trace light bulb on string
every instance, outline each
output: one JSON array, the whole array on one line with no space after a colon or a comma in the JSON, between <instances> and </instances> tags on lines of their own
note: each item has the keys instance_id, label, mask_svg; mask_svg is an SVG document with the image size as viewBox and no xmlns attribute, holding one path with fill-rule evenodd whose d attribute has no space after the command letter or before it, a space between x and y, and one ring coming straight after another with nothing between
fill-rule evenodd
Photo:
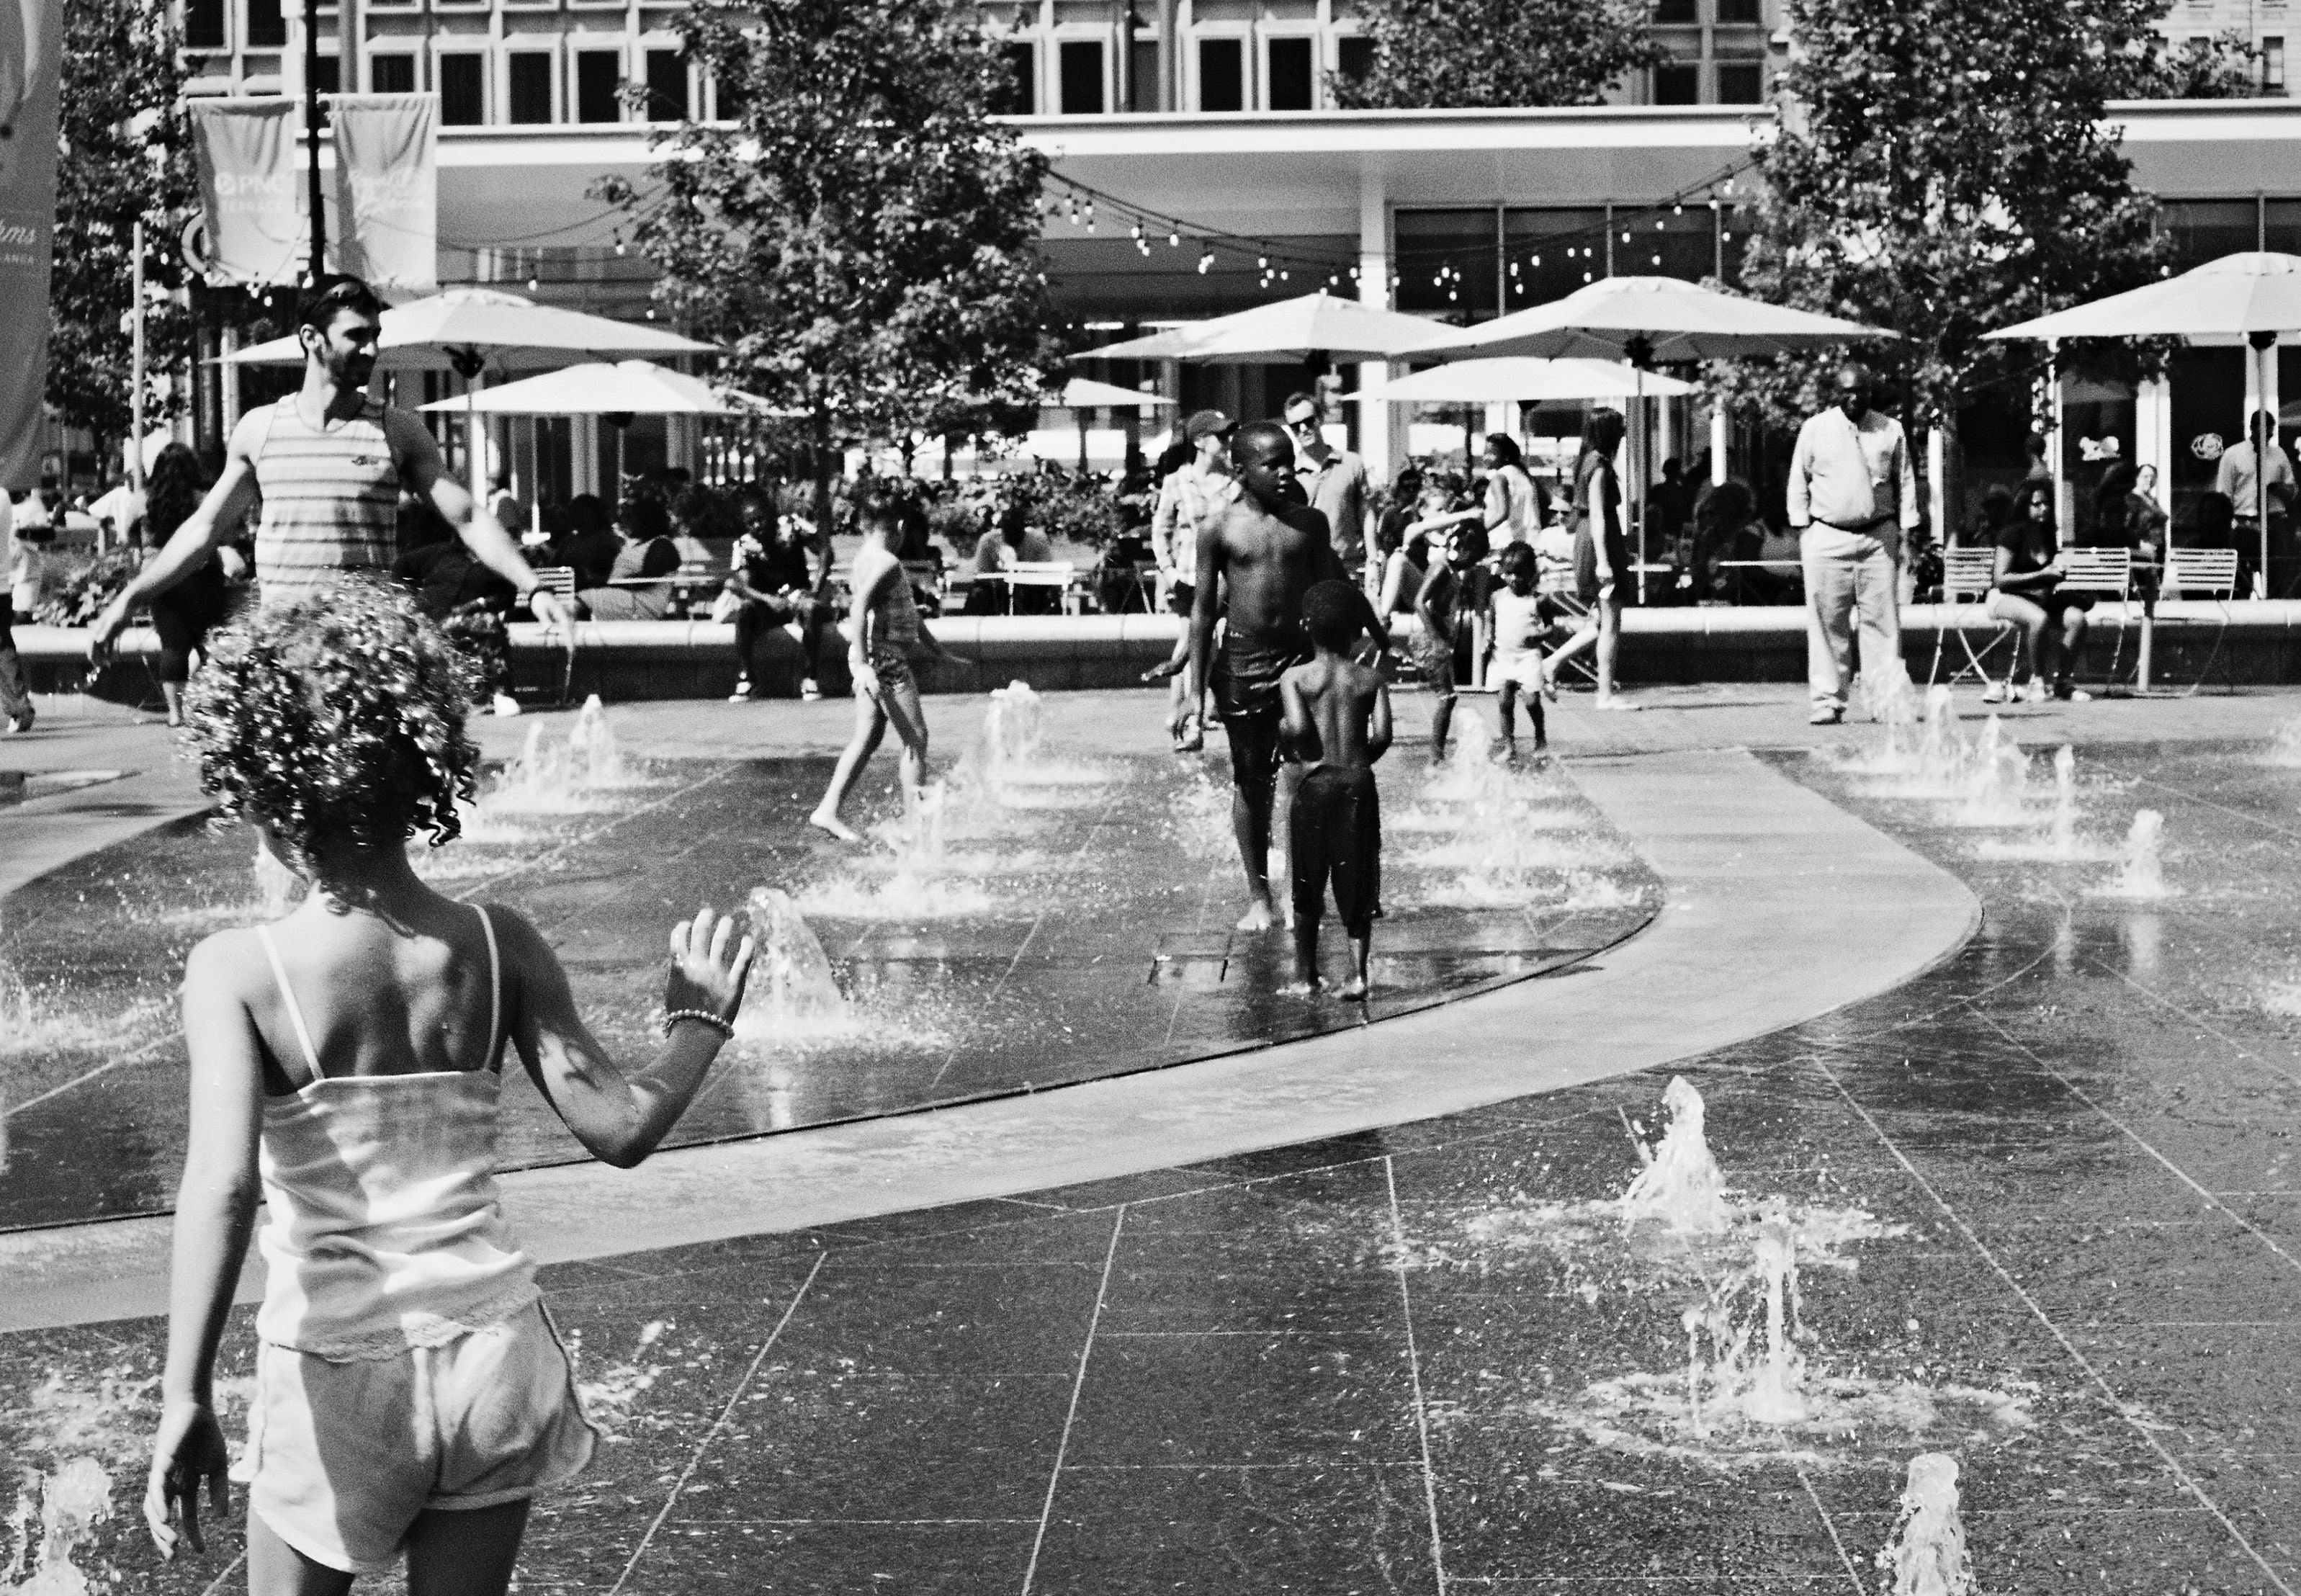
<instances>
[{"instance_id":1,"label":"light bulb on string","mask_svg":"<svg viewBox=\"0 0 2301 1596\"><path fill-rule=\"evenodd\" d=\"M1531 255L1531 264L1538 269L1542 263L1542 258L1539 253Z\"/></svg>"},{"instance_id":2,"label":"light bulb on string","mask_svg":"<svg viewBox=\"0 0 2301 1596\"><path fill-rule=\"evenodd\" d=\"M1631 240L1631 236L1629 232L1626 230L1621 234L1621 242L1627 245Z\"/></svg>"},{"instance_id":3,"label":"light bulb on string","mask_svg":"<svg viewBox=\"0 0 2301 1596\"><path fill-rule=\"evenodd\" d=\"M1665 230L1665 223L1661 219L1657 218L1654 224L1656 231Z\"/></svg>"},{"instance_id":4,"label":"light bulb on string","mask_svg":"<svg viewBox=\"0 0 2301 1596\"><path fill-rule=\"evenodd\" d=\"M1684 208L1682 204L1673 205L1673 214L1679 215L1683 215L1684 212Z\"/></svg>"},{"instance_id":5,"label":"light bulb on string","mask_svg":"<svg viewBox=\"0 0 2301 1596\"><path fill-rule=\"evenodd\" d=\"M1197 272L1203 276L1209 271L1215 263L1215 256L1210 251L1201 255L1197 263Z\"/></svg>"},{"instance_id":6,"label":"light bulb on string","mask_svg":"<svg viewBox=\"0 0 2301 1596\"><path fill-rule=\"evenodd\" d=\"M540 290L540 280L534 276L531 276L527 282L528 290L532 293Z\"/></svg>"},{"instance_id":7,"label":"light bulb on string","mask_svg":"<svg viewBox=\"0 0 2301 1596\"><path fill-rule=\"evenodd\" d=\"M1593 273L1586 271L1583 274L1583 280L1585 284L1590 283L1593 280Z\"/></svg>"},{"instance_id":8,"label":"light bulb on string","mask_svg":"<svg viewBox=\"0 0 2301 1596\"><path fill-rule=\"evenodd\" d=\"M1178 230L1170 232L1168 241L1171 247L1180 247L1181 240Z\"/></svg>"},{"instance_id":9,"label":"light bulb on string","mask_svg":"<svg viewBox=\"0 0 2301 1596\"><path fill-rule=\"evenodd\" d=\"M1257 261L1258 268L1267 272L1268 268L1268 260L1267 255L1259 255Z\"/></svg>"},{"instance_id":10,"label":"light bulb on string","mask_svg":"<svg viewBox=\"0 0 2301 1596\"><path fill-rule=\"evenodd\" d=\"M1652 263L1659 267L1661 263L1661 256L1658 254L1652 255Z\"/></svg>"},{"instance_id":11,"label":"light bulb on string","mask_svg":"<svg viewBox=\"0 0 2301 1596\"><path fill-rule=\"evenodd\" d=\"M1282 269L1277 273L1279 280L1283 281L1290 280L1290 274L1288 271Z\"/></svg>"}]
</instances>

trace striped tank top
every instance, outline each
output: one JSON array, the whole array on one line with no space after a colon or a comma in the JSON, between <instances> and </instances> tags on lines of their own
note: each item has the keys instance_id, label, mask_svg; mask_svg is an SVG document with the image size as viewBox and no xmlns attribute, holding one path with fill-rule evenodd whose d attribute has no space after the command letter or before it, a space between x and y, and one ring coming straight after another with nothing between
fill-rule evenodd
<instances>
[{"instance_id":1,"label":"striped tank top","mask_svg":"<svg viewBox=\"0 0 2301 1596\"><path fill-rule=\"evenodd\" d=\"M262 601L270 605L299 597L347 572L389 569L397 556L399 478L384 422L386 408L371 398L356 417L315 428L301 418L292 394L275 405L269 430L253 461L263 506L255 539L255 572Z\"/></svg>"}]
</instances>

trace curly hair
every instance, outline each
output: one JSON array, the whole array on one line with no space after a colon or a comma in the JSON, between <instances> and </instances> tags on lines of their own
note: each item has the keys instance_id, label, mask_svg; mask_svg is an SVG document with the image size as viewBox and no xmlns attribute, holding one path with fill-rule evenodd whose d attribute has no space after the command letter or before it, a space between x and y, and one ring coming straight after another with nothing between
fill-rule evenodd
<instances>
[{"instance_id":1,"label":"curly hair","mask_svg":"<svg viewBox=\"0 0 2301 1596\"><path fill-rule=\"evenodd\" d=\"M197 455L183 443L172 441L162 448L147 475L145 538L153 547L163 544L199 506L206 488Z\"/></svg>"},{"instance_id":2,"label":"curly hair","mask_svg":"<svg viewBox=\"0 0 2301 1596\"><path fill-rule=\"evenodd\" d=\"M316 866L322 843L331 841L366 851L399 844L424 831L436 847L459 835L458 802L474 798L477 751L464 727L471 689L470 668L453 644L402 597L372 581L353 579L335 583L214 635L209 665L192 683L187 707L204 790L220 800L223 813L267 824L301 865Z\"/></svg>"}]
</instances>

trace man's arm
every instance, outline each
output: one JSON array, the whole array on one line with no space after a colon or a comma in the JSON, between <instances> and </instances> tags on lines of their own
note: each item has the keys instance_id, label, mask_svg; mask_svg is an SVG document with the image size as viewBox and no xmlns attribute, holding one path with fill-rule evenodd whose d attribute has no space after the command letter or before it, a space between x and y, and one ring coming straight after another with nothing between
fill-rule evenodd
<instances>
[{"instance_id":1,"label":"man's arm","mask_svg":"<svg viewBox=\"0 0 2301 1596\"><path fill-rule=\"evenodd\" d=\"M1385 684L1377 677L1375 687L1374 698L1366 743L1368 764L1378 761L1391 746L1393 732L1391 704Z\"/></svg>"},{"instance_id":2,"label":"man's arm","mask_svg":"<svg viewBox=\"0 0 2301 1596\"><path fill-rule=\"evenodd\" d=\"M177 585L198 567L205 558L226 541L229 529L236 526L257 494L252 452L255 438L271 424L268 411L257 410L244 415L233 434L222 473L198 506L179 527L163 548L132 578L97 620L90 633L91 657L100 656L116 638L135 606Z\"/></svg>"},{"instance_id":3,"label":"man's arm","mask_svg":"<svg viewBox=\"0 0 2301 1596\"><path fill-rule=\"evenodd\" d=\"M1195 583L1191 626L1190 664L1186 680L1185 704L1195 708L1209 684L1214 628L1217 618L1218 589L1226 562L1220 535L1220 521L1196 529Z\"/></svg>"},{"instance_id":4,"label":"man's arm","mask_svg":"<svg viewBox=\"0 0 2301 1596\"><path fill-rule=\"evenodd\" d=\"M1813 452L1812 424L1810 421L1802 426L1794 447L1786 488L1786 513L1790 527L1801 530L1811 522L1810 484Z\"/></svg>"},{"instance_id":5,"label":"man's arm","mask_svg":"<svg viewBox=\"0 0 2301 1596\"><path fill-rule=\"evenodd\" d=\"M2237 496L2237 472L2233 451L2225 450L2218 462L2215 475L2215 491L2234 500Z\"/></svg>"},{"instance_id":6,"label":"man's arm","mask_svg":"<svg viewBox=\"0 0 2301 1596\"><path fill-rule=\"evenodd\" d=\"M470 493L444 471L435 441L419 422L404 412L386 411L386 422L403 482L418 497L427 498L480 563L511 584L519 597L528 602L537 620L551 627L565 621L553 596L544 589L514 539L491 514L481 515Z\"/></svg>"}]
</instances>

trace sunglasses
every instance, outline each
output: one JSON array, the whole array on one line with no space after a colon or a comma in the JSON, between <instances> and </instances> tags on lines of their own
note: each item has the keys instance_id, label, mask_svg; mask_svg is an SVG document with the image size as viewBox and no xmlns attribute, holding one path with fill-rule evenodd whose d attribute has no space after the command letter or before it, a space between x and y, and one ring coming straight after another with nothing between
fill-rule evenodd
<instances>
[{"instance_id":1,"label":"sunglasses","mask_svg":"<svg viewBox=\"0 0 2301 1596\"><path fill-rule=\"evenodd\" d=\"M1318 424L1315 417L1305 417L1286 422L1284 425L1289 431L1300 433L1306 432L1315 432L1318 429Z\"/></svg>"}]
</instances>

